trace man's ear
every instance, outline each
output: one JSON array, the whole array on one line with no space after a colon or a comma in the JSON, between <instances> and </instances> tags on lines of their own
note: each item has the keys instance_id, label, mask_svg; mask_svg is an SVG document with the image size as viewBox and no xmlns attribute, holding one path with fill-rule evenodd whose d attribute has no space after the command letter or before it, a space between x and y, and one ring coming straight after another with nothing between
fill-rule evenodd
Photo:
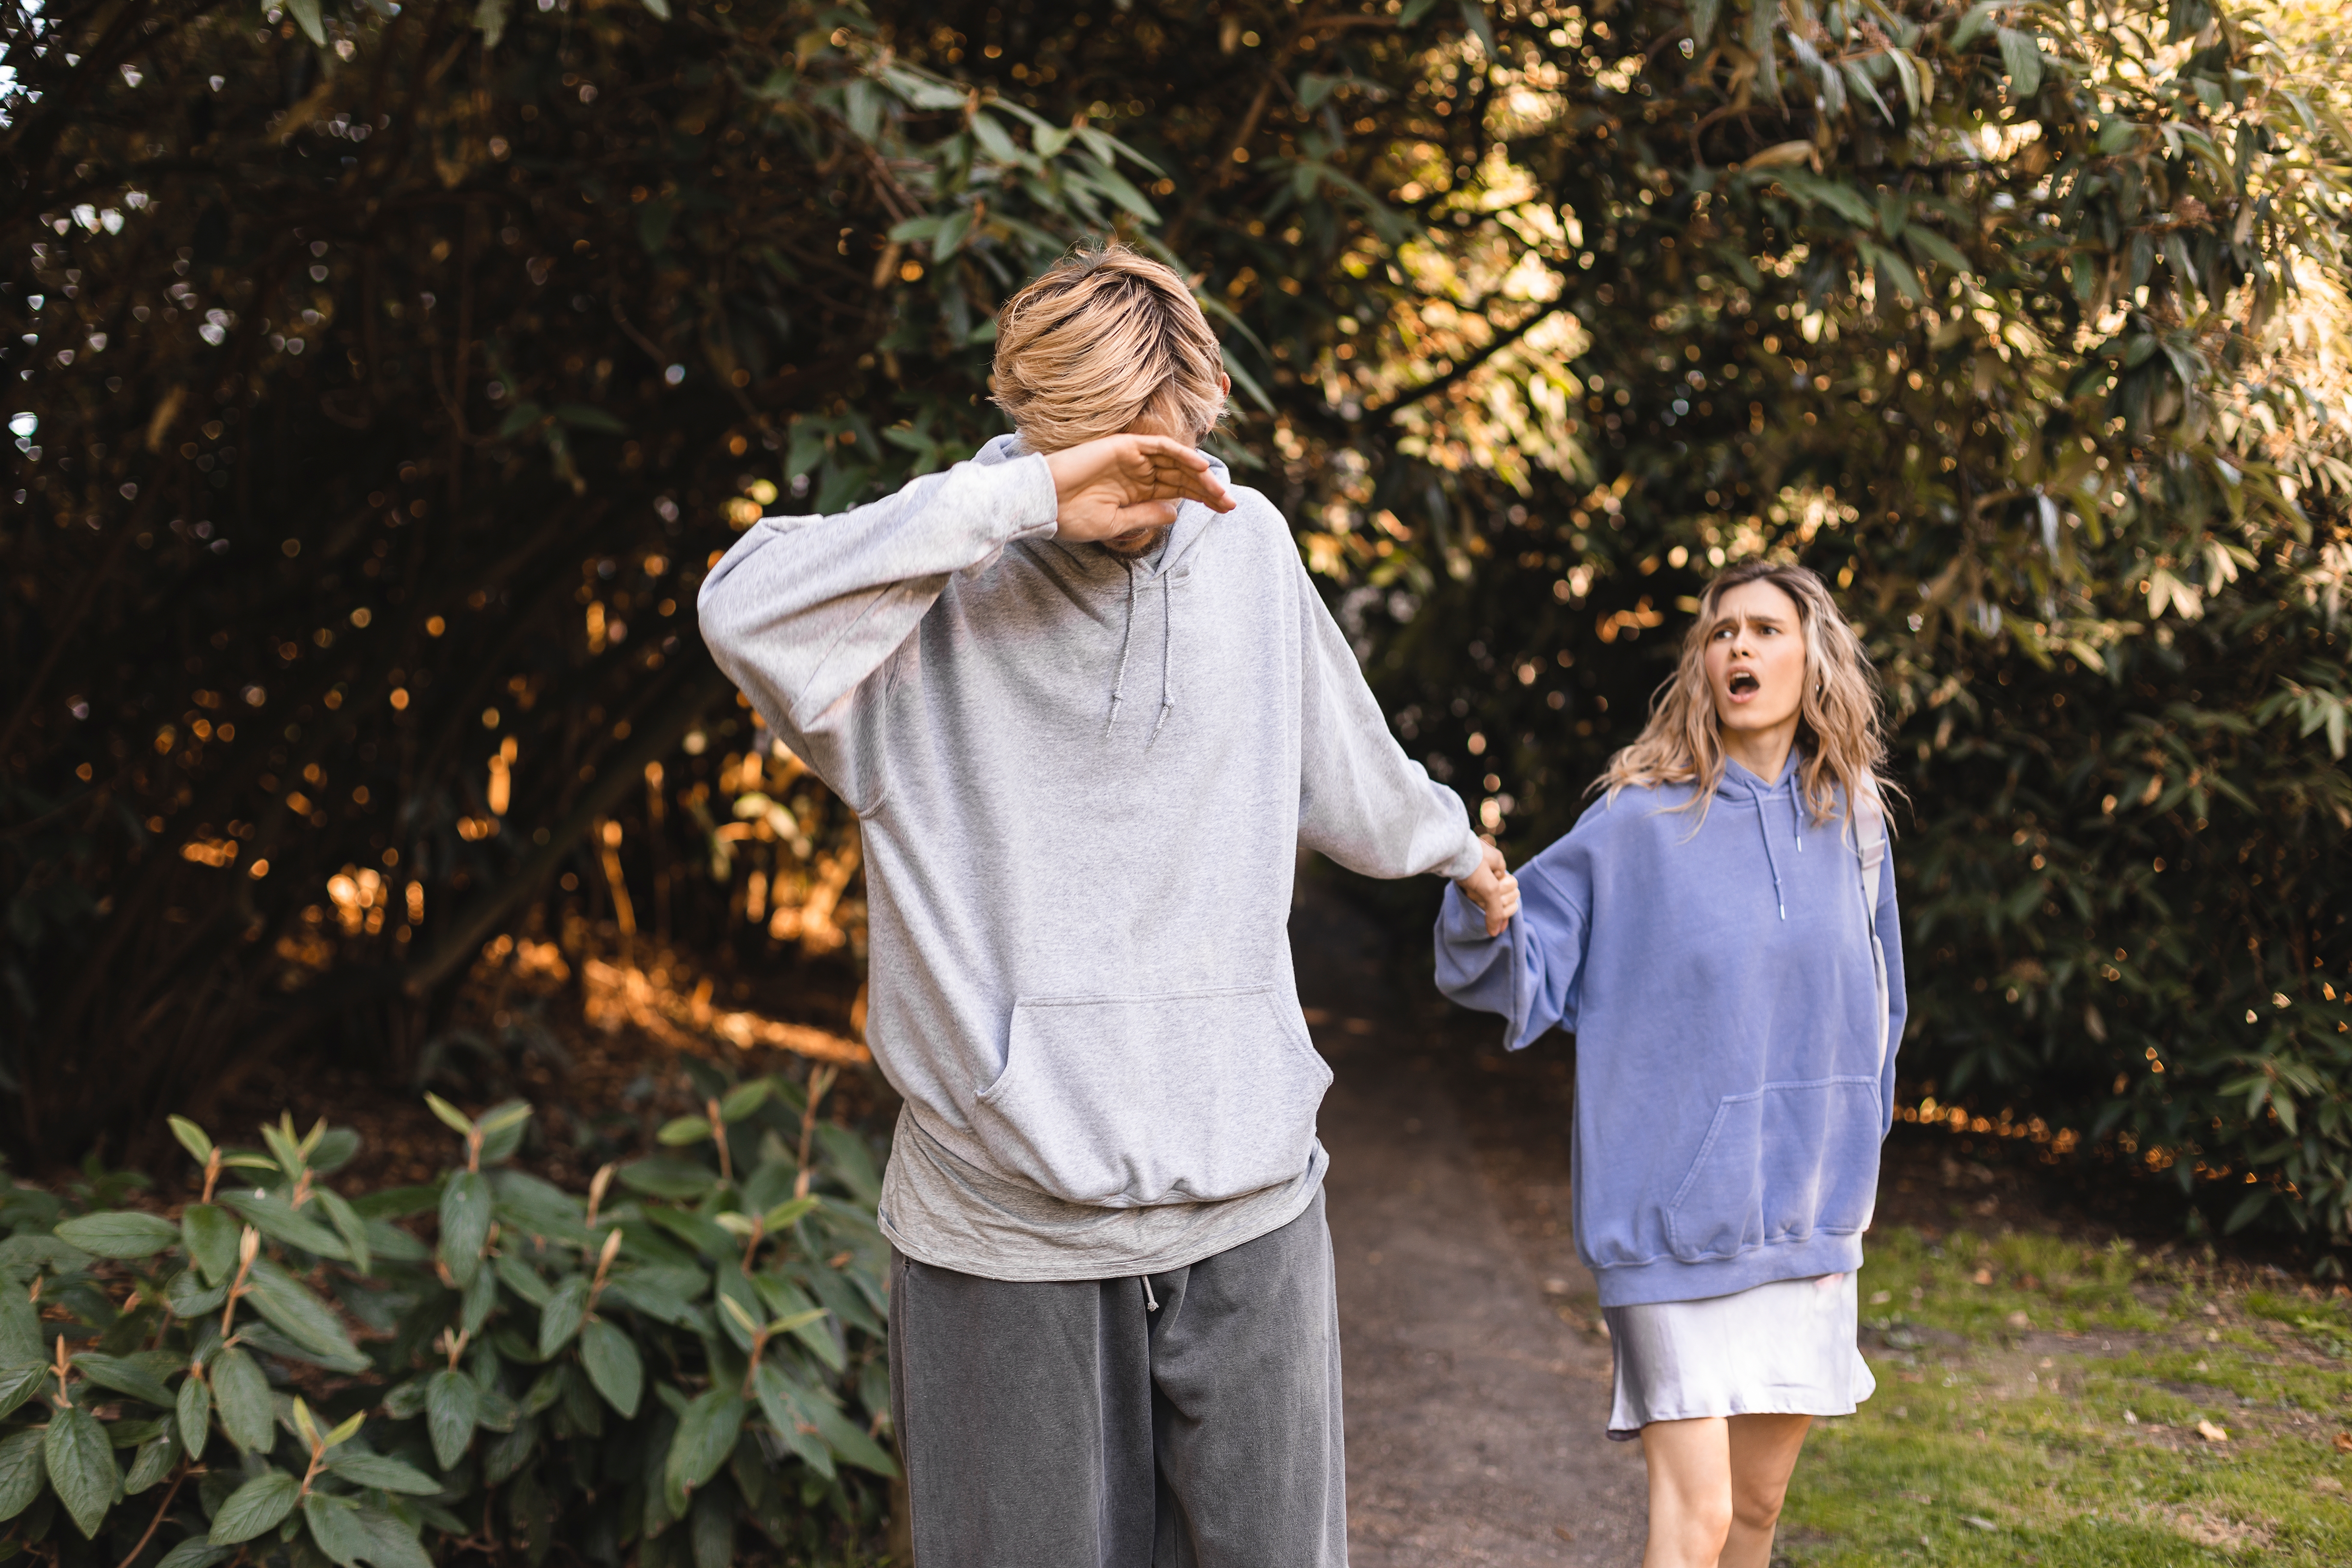
<instances>
[{"instance_id":1,"label":"man's ear","mask_svg":"<svg viewBox=\"0 0 2352 1568\"><path fill-rule=\"evenodd\" d=\"M1219 381L1221 395L1229 397L1232 390L1232 382L1230 376L1221 373Z\"/></svg>"}]
</instances>

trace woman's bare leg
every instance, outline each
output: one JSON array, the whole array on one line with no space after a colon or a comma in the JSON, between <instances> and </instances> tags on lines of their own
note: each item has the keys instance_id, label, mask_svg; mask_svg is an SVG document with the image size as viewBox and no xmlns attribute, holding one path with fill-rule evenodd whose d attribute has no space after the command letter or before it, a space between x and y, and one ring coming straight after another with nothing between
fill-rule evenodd
<instances>
[{"instance_id":1,"label":"woman's bare leg","mask_svg":"<svg viewBox=\"0 0 2352 1568\"><path fill-rule=\"evenodd\" d=\"M1649 1482L1648 1540L1641 1568L1717 1568L1734 1521L1734 1493L1729 1436L1724 1417L1654 1422L1641 1429Z\"/></svg>"},{"instance_id":2,"label":"woman's bare leg","mask_svg":"<svg viewBox=\"0 0 2352 1568\"><path fill-rule=\"evenodd\" d=\"M1813 1417L1801 1415L1749 1415L1729 1417L1727 1438L1731 1523L1719 1560L1720 1568L1769 1568L1777 1524L1791 1472Z\"/></svg>"}]
</instances>

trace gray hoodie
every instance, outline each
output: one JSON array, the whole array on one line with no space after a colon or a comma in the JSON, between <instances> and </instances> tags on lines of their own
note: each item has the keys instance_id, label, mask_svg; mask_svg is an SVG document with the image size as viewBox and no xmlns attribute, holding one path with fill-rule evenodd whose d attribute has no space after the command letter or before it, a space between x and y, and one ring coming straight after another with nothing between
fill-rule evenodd
<instances>
[{"instance_id":1,"label":"gray hoodie","mask_svg":"<svg viewBox=\"0 0 2352 1568\"><path fill-rule=\"evenodd\" d=\"M1215 1203L1294 1182L1316 1162L1315 1114L1331 1075L1311 1045L1296 996L1286 929L1300 844L1370 876L1468 875L1482 854L1461 802L1402 752L1302 565L1285 520L1261 494L1236 487L1230 514L1186 502L1156 560L1123 560L1100 547L1055 542L1055 491L1046 463L1008 437L883 500L835 516L763 520L712 569L699 591L700 623L710 650L767 721L861 818L872 947L867 1038L916 1125L957 1161L992 1180L1096 1209Z\"/></svg>"}]
</instances>

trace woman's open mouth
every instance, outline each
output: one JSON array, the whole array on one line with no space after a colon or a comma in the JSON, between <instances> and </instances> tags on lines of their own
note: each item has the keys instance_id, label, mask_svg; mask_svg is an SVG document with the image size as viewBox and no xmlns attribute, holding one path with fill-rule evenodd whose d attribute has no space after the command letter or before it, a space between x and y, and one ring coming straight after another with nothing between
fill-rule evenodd
<instances>
[{"instance_id":1,"label":"woman's open mouth","mask_svg":"<svg viewBox=\"0 0 2352 1568\"><path fill-rule=\"evenodd\" d=\"M1753 672L1743 668L1732 671L1727 679L1727 688L1729 695L1735 700L1751 697L1760 690L1760 681Z\"/></svg>"}]
</instances>

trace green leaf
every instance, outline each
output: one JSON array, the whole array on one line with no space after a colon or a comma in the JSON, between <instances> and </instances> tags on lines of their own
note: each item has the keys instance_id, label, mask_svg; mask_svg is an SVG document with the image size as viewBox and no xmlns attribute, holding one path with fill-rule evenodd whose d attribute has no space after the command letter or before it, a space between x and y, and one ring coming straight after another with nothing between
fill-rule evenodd
<instances>
[{"instance_id":1,"label":"green leaf","mask_svg":"<svg viewBox=\"0 0 2352 1568\"><path fill-rule=\"evenodd\" d=\"M28 1361L7 1368L0 1373L0 1417L11 1414L27 1400L39 1393L53 1373L47 1363L37 1361Z\"/></svg>"},{"instance_id":2,"label":"green leaf","mask_svg":"<svg viewBox=\"0 0 2352 1568\"><path fill-rule=\"evenodd\" d=\"M266 1319L301 1346L313 1352L324 1365L349 1372L366 1371L371 1363L352 1344L332 1310L279 1266L264 1258L257 1260L248 1277L249 1300Z\"/></svg>"},{"instance_id":3,"label":"green leaf","mask_svg":"<svg viewBox=\"0 0 2352 1568\"><path fill-rule=\"evenodd\" d=\"M381 1568L431 1568L430 1560L411 1529L391 1514L348 1500L314 1492L302 1500L304 1518L313 1542L331 1560L348 1568L362 1562Z\"/></svg>"},{"instance_id":4,"label":"green leaf","mask_svg":"<svg viewBox=\"0 0 2352 1568\"><path fill-rule=\"evenodd\" d=\"M1918 223L1906 225L1904 235L1904 242L1925 259L1946 267L1963 277L1974 276L1967 257L1944 236Z\"/></svg>"},{"instance_id":5,"label":"green leaf","mask_svg":"<svg viewBox=\"0 0 2352 1568\"><path fill-rule=\"evenodd\" d=\"M170 1115L166 1121L173 1135L199 1166L208 1164L214 1152L214 1145L206 1133L193 1121L178 1115Z\"/></svg>"},{"instance_id":6,"label":"green leaf","mask_svg":"<svg viewBox=\"0 0 2352 1568\"><path fill-rule=\"evenodd\" d=\"M371 1247L366 1223L344 1198L328 1188L314 1188L313 1195L328 1216L336 1233L343 1242L352 1265L362 1275L371 1271Z\"/></svg>"},{"instance_id":7,"label":"green leaf","mask_svg":"<svg viewBox=\"0 0 2352 1568\"><path fill-rule=\"evenodd\" d=\"M1955 27L1948 46L1956 53L1965 50L1990 24L1990 18L2003 8L2008 0L1979 0L1961 18Z\"/></svg>"},{"instance_id":8,"label":"green leaf","mask_svg":"<svg viewBox=\"0 0 2352 1568\"><path fill-rule=\"evenodd\" d=\"M182 1540L155 1564L153 1568L209 1568L236 1555L236 1547L215 1547L201 1535L192 1535Z\"/></svg>"},{"instance_id":9,"label":"green leaf","mask_svg":"<svg viewBox=\"0 0 2352 1568\"><path fill-rule=\"evenodd\" d=\"M815 1397L796 1385L773 1361L763 1361L755 1377L755 1390L762 1414L779 1438L818 1474L829 1479L836 1473L833 1455L806 1410Z\"/></svg>"},{"instance_id":10,"label":"green leaf","mask_svg":"<svg viewBox=\"0 0 2352 1568\"><path fill-rule=\"evenodd\" d=\"M881 1476L894 1478L899 1474L897 1465L874 1438L824 1399L806 1401L805 1408L823 1438L841 1460Z\"/></svg>"},{"instance_id":11,"label":"green leaf","mask_svg":"<svg viewBox=\"0 0 2352 1568\"><path fill-rule=\"evenodd\" d=\"M2032 100L2040 90L2042 70L2042 60L2035 39L2031 34L2002 26L1998 29L1998 42L2005 68L2011 79L2011 95L2012 101L2021 103Z\"/></svg>"},{"instance_id":12,"label":"green leaf","mask_svg":"<svg viewBox=\"0 0 2352 1568\"><path fill-rule=\"evenodd\" d=\"M713 1388L694 1398L682 1415L666 1463L665 1481L673 1490L689 1495L716 1474L733 1448L748 1411L742 1397L731 1389Z\"/></svg>"},{"instance_id":13,"label":"green leaf","mask_svg":"<svg viewBox=\"0 0 2352 1568\"><path fill-rule=\"evenodd\" d=\"M123 1483L125 1496L135 1496L144 1491L163 1479L179 1460L180 1448L173 1435L167 1431L157 1435L139 1446L130 1471Z\"/></svg>"},{"instance_id":14,"label":"green leaf","mask_svg":"<svg viewBox=\"0 0 2352 1568\"><path fill-rule=\"evenodd\" d=\"M210 1282L220 1286L233 1278L236 1266L240 1228L236 1220L216 1205L200 1204L189 1205L183 1211L181 1231L183 1245Z\"/></svg>"},{"instance_id":15,"label":"green leaf","mask_svg":"<svg viewBox=\"0 0 2352 1568\"><path fill-rule=\"evenodd\" d=\"M585 1275L574 1274L562 1280L549 1296L541 1312L537 1347L542 1358L550 1356L579 1332L587 1310L591 1282Z\"/></svg>"},{"instance_id":16,"label":"green leaf","mask_svg":"<svg viewBox=\"0 0 2352 1568\"><path fill-rule=\"evenodd\" d=\"M341 1239L331 1228L293 1209L285 1199L273 1193L247 1191L222 1194L222 1202L270 1239L314 1255L339 1261L349 1261L349 1252Z\"/></svg>"},{"instance_id":17,"label":"green leaf","mask_svg":"<svg viewBox=\"0 0 2352 1568\"><path fill-rule=\"evenodd\" d=\"M258 1365L244 1351L233 1348L222 1352L212 1364L210 1381L222 1427L233 1443L244 1450L266 1453L274 1442L274 1418L269 1386Z\"/></svg>"},{"instance_id":18,"label":"green leaf","mask_svg":"<svg viewBox=\"0 0 2352 1568\"><path fill-rule=\"evenodd\" d=\"M192 1458L201 1458L209 1433L212 1396L209 1384L192 1373L184 1377L176 1394L175 1417L179 1432Z\"/></svg>"},{"instance_id":19,"label":"green leaf","mask_svg":"<svg viewBox=\"0 0 2352 1568\"><path fill-rule=\"evenodd\" d=\"M174 1396L149 1370L134 1362L90 1351L73 1356L73 1365L96 1384L168 1410L174 1407Z\"/></svg>"},{"instance_id":20,"label":"green leaf","mask_svg":"<svg viewBox=\"0 0 2352 1568\"><path fill-rule=\"evenodd\" d=\"M401 1460L356 1448L346 1447L331 1453L327 1461L327 1469L354 1485L409 1495L430 1496L444 1489L441 1482Z\"/></svg>"},{"instance_id":21,"label":"green leaf","mask_svg":"<svg viewBox=\"0 0 2352 1568\"><path fill-rule=\"evenodd\" d=\"M46 1474L43 1463L44 1428L22 1429L0 1440L0 1521L14 1520L25 1511L41 1493Z\"/></svg>"},{"instance_id":22,"label":"green leaf","mask_svg":"<svg viewBox=\"0 0 2352 1568\"><path fill-rule=\"evenodd\" d=\"M479 1416L481 1394L478 1385L462 1372L446 1368L431 1376L426 1388L426 1421L436 1462L445 1469L454 1467L466 1452Z\"/></svg>"},{"instance_id":23,"label":"green leaf","mask_svg":"<svg viewBox=\"0 0 2352 1568\"><path fill-rule=\"evenodd\" d=\"M772 1079L761 1078L738 1086L728 1093L720 1101L720 1116L723 1122L732 1124L749 1116L767 1101L773 1090Z\"/></svg>"},{"instance_id":24,"label":"green leaf","mask_svg":"<svg viewBox=\"0 0 2352 1568\"><path fill-rule=\"evenodd\" d=\"M328 43L321 22L318 0L288 0L288 8L304 33L316 47L324 48Z\"/></svg>"},{"instance_id":25,"label":"green leaf","mask_svg":"<svg viewBox=\"0 0 2352 1568\"><path fill-rule=\"evenodd\" d=\"M656 1156L623 1164L614 1172L619 1182L632 1190L653 1196L674 1200L692 1200L703 1196L718 1184L716 1173L698 1163L676 1158Z\"/></svg>"},{"instance_id":26,"label":"green leaf","mask_svg":"<svg viewBox=\"0 0 2352 1568\"><path fill-rule=\"evenodd\" d=\"M0 1288L0 1365L19 1363L45 1363L49 1357L37 1309L24 1289Z\"/></svg>"},{"instance_id":27,"label":"green leaf","mask_svg":"<svg viewBox=\"0 0 2352 1568\"><path fill-rule=\"evenodd\" d=\"M656 1132L656 1141L667 1147L681 1147L709 1140L713 1135L708 1118L699 1115L677 1117L665 1123Z\"/></svg>"},{"instance_id":28,"label":"green leaf","mask_svg":"<svg viewBox=\"0 0 2352 1568\"><path fill-rule=\"evenodd\" d=\"M1718 20L1722 6L1722 0L1692 0L1688 13L1690 35L1696 47L1704 49L1712 35Z\"/></svg>"},{"instance_id":29,"label":"green leaf","mask_svg":"<svg viewBox=\"0 0 2352 1568\"><path fill-rule=\"evenodd\" d=\"M471 1282L479 1268L492 1215L492 1196L486 1180L478 1172L462 1172L450 1176L440 1205L441 1240L439 1256L460 1289Z\"/></svg>"},{"instance_id":30,"label":"green leaf","mask_svg":"<svg viewBox=\"0 0 2352 1568\"><path fill-rule=\"evenodd\" d=\"M384 1189L352 1200L353 1210L370 1222L387 1222L434 1210L437 1206L442 1190L442 1184L427 1184ZM377 1240L377 1233L371 1229L372 1240Z\"/></svg>"},{"instance_id":31,"label":"green leaf","mask_svg":"<svg viewBox=\"0 0 2352 1568\"><path fill-rule=\"evenodd\" d=\"M667 0L642 0L643 6L649 14L661 20L667 21L672 18L672 11Z\"/></svg>"},{"instance_id":32,"label":"green leaf","mask_svg":"<svg viewBox=\"0 0 2352 1568\"><path fill-rule=\"evenodd\" d=\"M179 1239L179 1229L161 1217L133 1211L120 1211L82 1215L60 1222L54 1229L58 1239L97 1257L124 1260L142 1258L163 1250Z\"/></svg>"},{"instance_id":33,"label":"green leaf","mask_svg":"<svg viewBox=\"0 0 2352 1568\"><path fill-rule=\"evenodd\" d=\"M636 1347L621 1329L604 1319L588 1321L580 1331L582 1364L596 1392L625 1420L635 1417L643 1390L643 1367Z\"/></svg>"},{"instance_id":34,"label":"green leaf","mask_svg":"<svg viewBox=\"0 0 2352 1568\"><path fill-rule=\"evenodd\" d=\"M1759 79L1766 95L1776 101L1781 97L1777 70L1777 53L1774 38L1774 25L1781 7L1769 0L1753 0L1744 42L1748 53L1757 60Z\"/></svg>"},{"instance_id":35,"label":"green leaf","mask_svg":"<svg viewBox=\"0 0 2352 1568\"><path fill-rule=\"evenodd\" d=\"M508 15L509 0L478 0L474 17L474 26L483 34L483 47L486 51L495 49L502 38Z\"/></svg>"},{"instance_id":36,"label":"green leaf","mask_svg":"<svg viewBox=\"0 0 2352 1568\"><path fill-rule=\"evenodd\" d=\"M463 1137L470 1137L476 1129L473 1121L449 1102L429 1090L424 1097L429 1108L438 1119Z\"/></svg>"},{"instance_id":37,"label":"green leaf","mask_svg":"<svg viewBox=\"0 0 2352 1568\"><path fill-rule=\"evenodd\" d=\"M94 1539L121 1485L122 1476L112 1457L111 1446L103 1427L93 1415L77 1406L60 1409L51 1417L42 1456L51 1485L85 1539Z\"/></svg>"},{"instance_id":38,"label":"green leaf","mask_svg":"<svg viewBox=\"0 0 2352 1568\"><path fill-rule=\"evenodd\" d=\"M216 1314L226 1298L227 1285L222 1284L206 1287L198 1269L191 1268L174 1275L166 1286L165 1303L174 1315L183 1319L206 1318Z\"/></svg>"},{"instance_id":39,"label":"green leaf","mask_svg":"<svg viewBox=\"0 0 2352 1568\"><path fill-rule=\"evenodd\" d=\"M241 1485L223 1504L214 1519L208 1539L213 1546L234 1545L254 1539L278 1527L293 1510L301 1494L300 1483L290 1474L273 1469Z\"/></svg>"}]
</instances>

